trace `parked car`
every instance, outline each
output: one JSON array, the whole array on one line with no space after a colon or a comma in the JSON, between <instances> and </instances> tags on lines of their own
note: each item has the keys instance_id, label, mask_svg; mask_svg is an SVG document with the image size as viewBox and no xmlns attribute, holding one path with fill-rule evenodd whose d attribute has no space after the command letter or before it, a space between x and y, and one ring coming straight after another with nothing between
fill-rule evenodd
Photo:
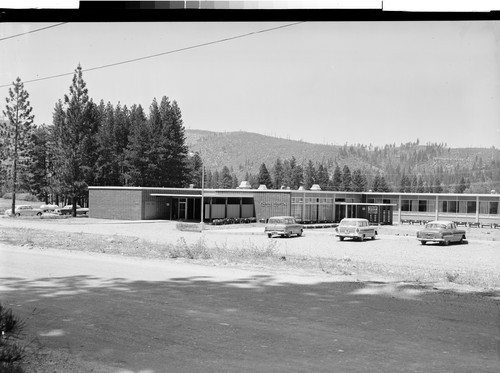
<instances>
[{"instance_id":1,"label":"parked car","mask_svg":"<svg viewBox=\"0 0 500 373\"><path fill-rule=\"evenodd\" d=\"M437 242L443 245L448 245L450 242L467 243L466 238L466 233L464 229L458 229L455 222L449 221L431 221L425 225L425 228L417 232L416 236L423 246L428 242Z\"/></svg>"},{"instance_id":2,"label":"parked car","mask_svg":"<svg viewBox=\"0 0 500 373\"><path fill-rule=\"evenodd\" d=\"M66 205L60 209L60 214L65 215L71 215L73 206L71 205ZM81 206L77 205L76 207L76 211L77 215L85 215L88 213L89 209L87 208L82 208Z\"/></svg>"},{"instance_id":3,"label":"parked car","mask_svg":"<svg viewBox=\"0 0 500 373\"><path fill-rule=\"evenodd\" d=\"M295 218L291 216L278 216L269 218L267 223L265 226L265 232L270 239L274 235L279 235L283 237L289 237L293 235L301 236L303 232L303 226L295 221Z\"/></svg>"},{"instance_id":4,"label":"parked car","mask_svg":"<svg viewBox=\"0 0 500 373\"><path fill-rule=\"evenodd\" d=\"M30 205L19 205L15 207L15 216L41 216L43 212L41 209L34 208ZM5 215L12 215L12 209L9 209L5 211Z\"/></svg>"},{"instance_id":5,"label":"parked car","mask_svg":"<svg viewBox=\"0 0 500 373\"><path fill-rule=\"evenodd\" d=\"M351 238L355 240L363 240L367 238L375 239L377 232L375 227L370 225L369 221L367 219L357 218L343 218L336 230L336 236L338 236L341 242L346 238Z\"/></svg>"},{"instance_id":6,"label":"parked car","mask_svg":"<svg viewBox=\"0 0 500 373\"><path fill-rule=\"evenodd\" d=\"M45 205L41 205L40 208L44 213L59 213L60 209L60 208L58 205L54 204L43 204Z\"/></svg>"}]
</instances>

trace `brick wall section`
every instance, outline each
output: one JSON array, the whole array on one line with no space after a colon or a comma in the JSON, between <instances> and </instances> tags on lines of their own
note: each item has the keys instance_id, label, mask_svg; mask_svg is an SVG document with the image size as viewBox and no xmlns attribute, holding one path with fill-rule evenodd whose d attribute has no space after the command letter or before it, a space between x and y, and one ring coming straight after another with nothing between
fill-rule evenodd
<instances>
[{"instance_id":1,"label":"brick wall section","mask_svg":"<svg viewBox=\"0 0 500 373\"><path fill-rule=\"evenodd\" d=\"M95 218L122 220L143 220L142 192L143 193L142 189L107 188L89 188L89 199L90 203L89 210L90 217Z\"/></svg>"}]
</instances>

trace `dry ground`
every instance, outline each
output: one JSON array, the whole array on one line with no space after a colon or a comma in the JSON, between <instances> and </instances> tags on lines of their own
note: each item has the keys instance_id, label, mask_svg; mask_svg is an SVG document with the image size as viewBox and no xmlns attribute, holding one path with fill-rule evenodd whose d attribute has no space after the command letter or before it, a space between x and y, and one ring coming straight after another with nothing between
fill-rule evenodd
<instances>
[{"instance_id":1,"label":"dry ground","mask_svg":"<svg viewBox=\"0 0 500 373\"><path fill-rule=\"evenodd\" d=\"M356 242L346 241L341 242L335 237L333 229L306 229L304 237L285 239L278 238L268 239L263 232L263 225L256 224L210 229L201 232L182 232L176 229L176 222L156 221L137 222L102 220L83 217L73 218L59 218L49 215L45 219L0 217L0 244L41 251L49 249L89 252L107 255L122 255L160 260L195 262L220 268L221 272L232 266L242 269L255 269L277 273L291 273L303 276L326 276L332 279L366 281L370 280L407 282L428 288L459 292L473 291L479 295L500 296L500 229L467 228L469 243L465 245L451 245L446 247L434 245L421 246L415 238L419 226L392 226L379 228L379 235L375 241ZM91 371L103 371L99 365L76 360L53 352L43 351L40 355L31 357L29 368L35 372L58 371L70 372Z\"/></svg>"}]
</instances>

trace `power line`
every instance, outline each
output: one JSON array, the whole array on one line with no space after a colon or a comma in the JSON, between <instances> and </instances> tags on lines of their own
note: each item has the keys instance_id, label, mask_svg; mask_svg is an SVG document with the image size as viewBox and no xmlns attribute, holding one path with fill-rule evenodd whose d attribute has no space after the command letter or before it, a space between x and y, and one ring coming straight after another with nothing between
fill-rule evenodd
<instances>
[{"instance_id":1,"label":"power line","mask_svg":"<svg viewBox=\"0 0 500 373\"><path fill-rule=\"evenodd\" d=\"M57 24L41 28L33 30L18 34L6 37L0 38L0 41L2 41L13 38L36 32L59 26L64 24L68 22L63 22Z\"/></svg>"},{"instance_id":2,"label":"power line","mask_svg":"<svg viewBox=\"0 0 500 373\"><path fill-rule=\"evenodd\" d=\"M255 31L244 34L208 42L186 47L173 50L136 58L127 60L104 65L94 67L86 69L82 69L83 72L87 72L116 66L153 58L185 51L193 49L216 44L241 38L254 35L261 33L265 33L283 28L294 26L301 23L303 23L306 21L302 21L266 29ZM22 83L29 83L61 77L75 74L73 71L68 73L63 73L46 77L24 81ZM10 84L0 85L0 88L8 87Z\"/></svg>"}]
</instances>

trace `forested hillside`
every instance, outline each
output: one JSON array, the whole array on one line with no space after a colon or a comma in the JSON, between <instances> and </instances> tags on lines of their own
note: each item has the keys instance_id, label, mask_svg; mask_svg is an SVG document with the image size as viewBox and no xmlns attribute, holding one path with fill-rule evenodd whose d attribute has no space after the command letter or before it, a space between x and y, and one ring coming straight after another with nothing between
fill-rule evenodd
<instances>
[{"instance_id":1,"label":"forested hillside","mask_svg":"<svg viewBox=\"0 0 500 373\"><path fill-rule=\"evenodd\" d=\"M258 186L260 173L263 163L270 174L272 188L281 187L274 182L277 167L279 174L280 163L284 164L294 162L303 170L303 177L298 181L308 187L311 182L319 184L324 189L337 189L333 179L335 169L343 174L346 166L350 172L364 179L361 186L351 186L353 190L357 188L373 189L375 180L384 179L390 191L398 191L468 193L489 193L493 190L500 191L500 150L495 148L449 148L446 143L421 144L417 138L414 142L402 144L389 144L382 147L357 144L348 144L341 146L313 144L261 135L242 131L221 133L196 130L186 130L186 141L191 150L200 154L208 171L209 186L222 188L220 181L223 173L238 181L245 180L250 181L253 186ZM325 172L330 183L325 183ZM232 184L226 180L225 185ZM282 185L293 187L297 185ZM232 186L236 184L233 179Z\"/></svg>"}]
</instances>

